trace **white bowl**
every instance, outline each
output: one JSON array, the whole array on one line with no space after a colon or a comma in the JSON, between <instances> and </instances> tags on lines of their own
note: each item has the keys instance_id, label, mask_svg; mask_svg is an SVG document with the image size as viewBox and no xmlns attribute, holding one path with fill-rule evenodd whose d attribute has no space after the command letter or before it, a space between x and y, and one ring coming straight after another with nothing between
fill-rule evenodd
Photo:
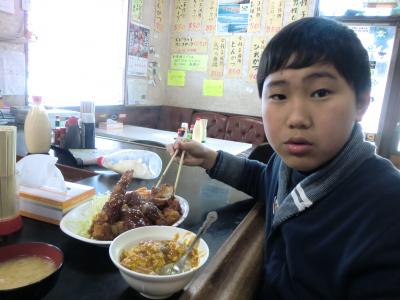
<instances>
[{"instance_id":1,"label":"white bowl","mask_svg":"<svg viewBox=\"0 0 400 300\"><path fill-rule=\"evenodd\" d=\"M198 266L188 271L174 275L150 275L132 271L120 264L120 257L122 250L137 245L140 241L153 240L172 240L178 233L179 237L178 242L182 242L186 240L195 237L193 233L187 230L181 228L170 226L147 226L136 228L123 233L113 240L109 249L109 254L112 261L119 270L125 281L134 289L147 298L156 299L163 299L168 297L184 288L190 281L198 270L202 267L207 260L209 255L209 248L203 239L200 239L198 249L200 261Z\"/></svg>"}]
</instances>

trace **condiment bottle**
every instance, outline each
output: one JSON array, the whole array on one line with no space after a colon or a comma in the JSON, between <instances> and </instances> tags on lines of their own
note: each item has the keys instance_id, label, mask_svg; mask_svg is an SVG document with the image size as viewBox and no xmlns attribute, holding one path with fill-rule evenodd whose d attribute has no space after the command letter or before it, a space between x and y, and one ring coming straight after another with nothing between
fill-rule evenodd
<instances>
[{"instance_id":1,"label":"condiment bottle","mask_svg":"<svg viewBox=\"0 0 400 300\"><path fill-rule=\"evenodd\" d=\"M49 120L48 115L45 109L42 105L42 99L38 96L33 96L33 104L30 109L25 120L24 128L24 132L25 140L26 147L29 153L48 153L50 148L51 140L51 125Z\"/></svg>"},{"instance_id":2,"label":"condiment bottle","mask_svg":"<svg viewBox=\"0 0 400 300\"><path fill-rule=\"evenodd\" d=\"M81 139L80 128L78 122L78 118L74 117L76 116L70 116L66 122L66 131L64 148L69 149L80 149L81 147Z\"/></svg>"},{"instance_id":3,"label":"condiment bottle","mask_svg":"<svg viewBox=\"0 0 400 300\"><path fill-rule=\"evenodd\" d=\"M55 120L55 128L61 127L60 126L60 116L58 115L56 115Z\"/></svg>"},{"instance_id":4,"label":"condiment bottle","mask_svg":"<svg viewBox=\"0 0 400 300\"><path fill-rule=\"evenodd\" d=\"M186 139L191 140L192 138L192 134L194 126L194 124L191 124L190 126L190 130L189 128L186 135Z\"/></svg>"},{"instance_id":5,"label":"condiment bottle","mask_svg":"<svg viewBox=\"0 0 400 300\"><path fill-rule=\"evenodd\" d=\"M183 129L184 133L183 137L186 138L187 138L187 134L189 129L188 127L188 123L184 122L182 122L181 127Z\"/></svg>"},{"instance_id":6,"label":"condiment bottle","mask_svg":"<svg viewBox=\"0 0 400 300\"><path fill-rule=\"evenodd\" d=\"M200 118L196 118L196 119L193 130L192 135L192 139L200 143L202 142L203 132L203 124Z\"/></svg>"}]
</instances>

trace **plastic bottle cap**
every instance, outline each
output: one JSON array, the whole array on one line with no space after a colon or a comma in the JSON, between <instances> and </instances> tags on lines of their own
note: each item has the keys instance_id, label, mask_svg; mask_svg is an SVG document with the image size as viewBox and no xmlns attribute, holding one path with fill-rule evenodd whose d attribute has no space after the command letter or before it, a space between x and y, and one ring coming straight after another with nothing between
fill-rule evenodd
<instances>
[{"instance_id":1,"label":"plastic bottle cap","mask_svg":"<svg viewBox=\"0 0 400 300\"><path fill-rule=\"evenodd\" d=\"M40 96L32 96L33 103L38 104L40 104L42 101L42 97Z\"/></svg>"},{"instance_id":2,"label":"plastic bottle cap","mask_svg":"<svg viewBox=\"0 0 400 300\"><path fill-rule=\"evenodd\" d=\"M103 165L104 158L105 157L101 156L97 158L97 162L100 167L104 166Z\"/></svg>"}]
</instances>

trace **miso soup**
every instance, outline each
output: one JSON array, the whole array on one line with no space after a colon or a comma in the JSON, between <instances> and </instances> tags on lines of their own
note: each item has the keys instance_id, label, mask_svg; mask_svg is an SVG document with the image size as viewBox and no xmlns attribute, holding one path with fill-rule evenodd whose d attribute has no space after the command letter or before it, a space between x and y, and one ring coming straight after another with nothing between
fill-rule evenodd
<instances>
[{"instance_id":1,"label":"miso soup","mask_svg":"<svg viewBox=\"0 0 400 300\"><path fill-rule=\"evenodd\" d=\"M19 257L4 261L5 262L0 262L0 290L4 290L16 288L28 285L35 282L39 281L52 273L57 269L55 263L49 260L42 257L34 256L25 256L23 257Z\"/></svg>"}]
</instances>

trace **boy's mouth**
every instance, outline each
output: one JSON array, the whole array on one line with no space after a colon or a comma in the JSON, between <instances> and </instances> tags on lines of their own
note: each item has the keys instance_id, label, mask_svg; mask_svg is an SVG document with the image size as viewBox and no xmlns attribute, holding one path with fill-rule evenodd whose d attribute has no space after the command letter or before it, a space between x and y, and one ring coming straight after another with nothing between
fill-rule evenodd
<instances>
[{"instance_id":1,"label":"boy's mouth","mask_svg":"<svg viewBox=\"0 0 400 300\"><path fill-rule=\"evenodd\" d=\"M294 137L289 139L284 143L284 144L289 154L294 155L300 156L304 155L308 153L312 150L312 143L307 140L307 139L300 137Z\"/></svg>"}]
</instances>

